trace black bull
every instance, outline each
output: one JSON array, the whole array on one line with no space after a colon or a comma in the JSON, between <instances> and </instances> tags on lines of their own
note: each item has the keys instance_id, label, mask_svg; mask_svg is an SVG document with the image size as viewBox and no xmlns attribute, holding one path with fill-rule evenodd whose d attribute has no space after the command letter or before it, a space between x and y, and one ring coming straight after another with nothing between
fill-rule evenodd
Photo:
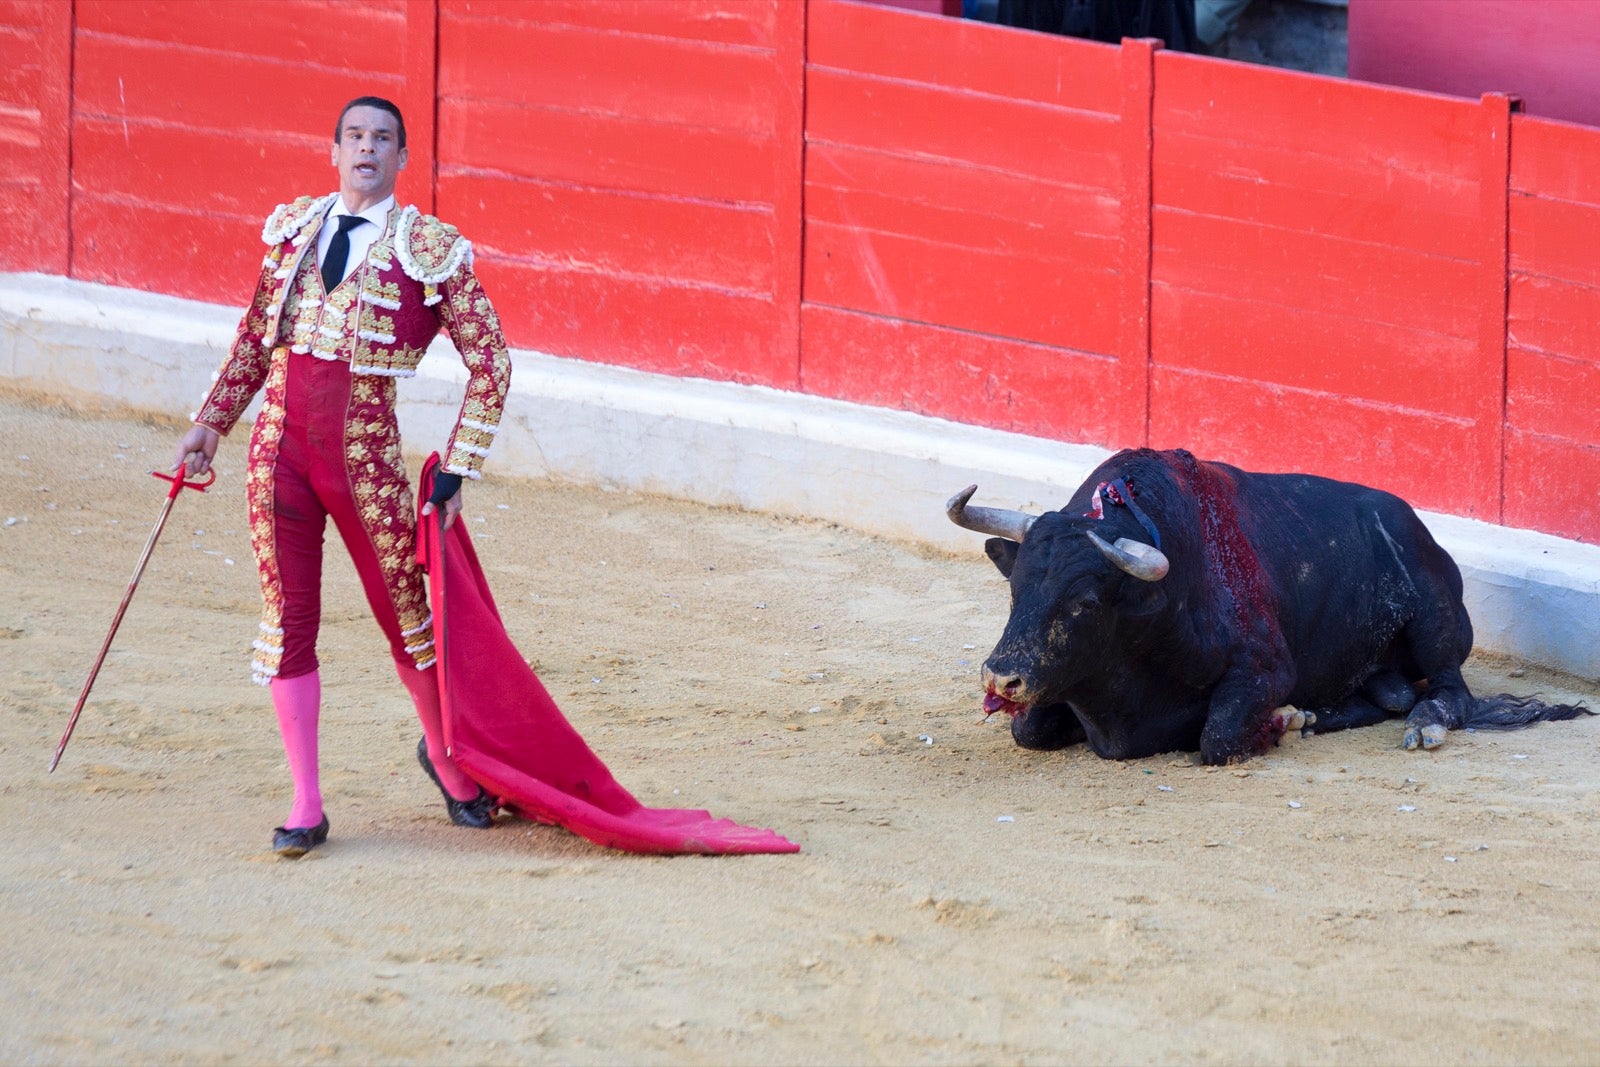
<instances>
[{"instance_id":1,"label":"black bull","mask_svg":"<svg viewBox=\"0 0 1600 1067\"><path fill-rule=\"evenodd\" d=\"M1059 511L1042 515L967 506L975 485L949 501L948 514L958 525L992 535L985 550L1011 585L1012 608L1003 634L983 668L986 710L1010 712L1014 739L1026 748L1053 749L1084 741L1101 757L1122 759L1196 748L1210 765L1251 757L1274 745L1287 729L1340 730L1406 714L1404 747L1437 748L1450 728L1511 728L1590 713L1587 708L1512 697L1474 698L1460 673L1473 643L1459 569L1406 502L1385 491L1303 474L1260 474L1197 459L1184 450L1120 452L1101 465Z\"/></svg>"}]
</instances>

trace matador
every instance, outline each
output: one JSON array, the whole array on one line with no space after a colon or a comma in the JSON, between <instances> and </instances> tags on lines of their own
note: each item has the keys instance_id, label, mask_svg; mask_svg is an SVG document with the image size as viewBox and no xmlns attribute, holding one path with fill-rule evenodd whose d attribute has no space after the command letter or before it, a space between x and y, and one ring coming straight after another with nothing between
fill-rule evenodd
<instances>
[{"instance_id":1,"label":"matador","mask_svg":"<svg viewBox=\"0 0 1600 1067\"><path fill-rule=\"evenodd\" d=\"M218 446L259 392L263 400L250 437L246 489L251 538L260 576L263 610L252 662L253 678L270 689L295 789L290 815L273 833L273 848L280 856L296 857L326 841L329 826L319 786L317 736L322 691L317 658L323 535L330 517L344 541L423 728L417 759L442 792L452 822L484 829L493 825L494 800L450 761L444 743L432 616L415 556L416 518L396 420L396 380L413 375L429 343L443 329L469 371L464 400L423 516L439 514L447 528L461 511L461 480L477 479L497 431L510 378L510 360L496 313L473 272L471 245L456 229L395 200L394 184L407 159L404 119L393 102L362 96L346 105L335 124L332 160L340 178L340 192L281 205L270 215L261 234L267 249L255 291L231 348L179 445L176 464L194 475L208 469Z\"/></svg>"}]
</instances>

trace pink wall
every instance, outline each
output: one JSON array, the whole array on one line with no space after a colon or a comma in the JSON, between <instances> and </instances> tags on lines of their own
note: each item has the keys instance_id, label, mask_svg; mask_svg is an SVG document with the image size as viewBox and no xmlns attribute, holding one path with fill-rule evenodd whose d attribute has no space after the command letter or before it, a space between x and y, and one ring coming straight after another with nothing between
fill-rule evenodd
<instances>
[{"instance_id":1,"label":"pink wall","mask_svg":"<svg viewBox=\"0 0 1600 1067\"><path fill-rule=\"evenodd\" d=\"M1155 50L1140 41L1116 47L842 0L544 0L367 0L357 42L342 37L354 8L309 0L217 4L0 3L0 76L0 198L24 226L0 264L236 304L255 276L261 218L283 198L332 188L330 121L344 99L370 91L394 96L407 111L412 156L399 192L463 227L515 345L654 371L769 385L1078 442L1183 447L1259 469L1304 469L1391 487L1423 506L1592 540L1600 537L1600 438L1591 413L1600 377L1600 278L1593 254L1600 231L1600 131L1513 114L1505 96L1460 100ZM289 23L331 26L331 34L284 33Z\"/></svg>"},{"instance_id":2,"label":"pink wall","mask_svg":"<svg viewBox=\"0 0 1600 1067\"><path fill-rule=\"evenodd\" d=\"M930 14L960 17L962 9L961 0L870 0L875 3Z\"/></svg>"},{"instance_id":3,"label":"pink wall","mask_svg":"<svg viewBox=\"0 0 1600 1067\"><path fill-rule=\"evenodd\" d=\"M1348 37L1348 71L1351 78L1476 98L1487 91L1521 95L1529 115L1600 125L1600 5L1590 0L1349 0Z\"/></svg>"}]
</instances>

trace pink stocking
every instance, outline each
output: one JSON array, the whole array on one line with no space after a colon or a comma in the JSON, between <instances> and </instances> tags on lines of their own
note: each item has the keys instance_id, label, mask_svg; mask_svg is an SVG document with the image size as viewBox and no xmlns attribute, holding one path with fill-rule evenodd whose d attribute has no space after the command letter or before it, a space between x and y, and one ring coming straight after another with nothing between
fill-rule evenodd
<instances>
[{"instance_id":1,"label":"pink stocking","mask_svg":"<svg viewBox=\"0 0 1600 1067\"><path fill-rule=\"evenodd\" d=\"M446 754L440 697L437 683L438 671L434 668L418 670L408 664L397 664L397 672L411 696L424 732L429 759L441 781L452 797L458 800L471 800L479 794L479 785L460 770Z\"/></svg>"},{"instance_id":2,"label":"pink stocking","mask_svg":"<svg viewBox=\"0 0 1600 1067\"><path fill-rule=\"evenodd\" d=\"M294 786L293 806L284 826L289 829L316 827L323 817L318 770L318 725L320 706L320 673L314 671L291 678L274 678L269 685Z\"/></svg>"}]
</instances>

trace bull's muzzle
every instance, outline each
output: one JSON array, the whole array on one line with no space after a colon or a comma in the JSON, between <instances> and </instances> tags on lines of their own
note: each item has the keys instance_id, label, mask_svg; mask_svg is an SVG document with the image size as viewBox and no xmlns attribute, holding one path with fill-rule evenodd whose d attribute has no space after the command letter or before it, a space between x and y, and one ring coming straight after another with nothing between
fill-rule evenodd
<instances>
[{"instance_id":1,"label":"bull's muzzle","mask_svg":"<svg viewBox=\"0 0 1600 1067\"><path fill-rule=\"evenodd\" d=\"M1020 675L997 673L986 663L981 671L985 690L984 709L989 715L1002 710L1013 716L1026 710L1031 701L1027 685Z\"/></svg>"}]
</instances>

